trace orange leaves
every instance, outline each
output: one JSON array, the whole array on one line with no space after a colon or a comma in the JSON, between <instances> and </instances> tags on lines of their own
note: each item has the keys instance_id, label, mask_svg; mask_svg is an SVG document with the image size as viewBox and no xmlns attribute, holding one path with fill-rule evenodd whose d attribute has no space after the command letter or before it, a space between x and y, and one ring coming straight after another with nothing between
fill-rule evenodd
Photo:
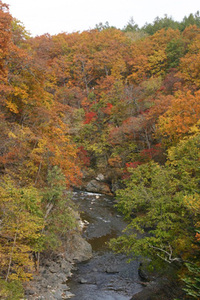
<instances>
[{"instance_id":1,"label":"orange leaves","mask_svg":"<svg viewBox=\"0 0 200 300\"><path fill-rule=\"evenodd\" d=\"M196 233L195 238L196 236L197 241L200 242L200 233Z\"/></svg>"},{"instance_id":2,"label":"orange leaves","mask_svg":"<svg viewBox=\"0 0 200 300\"><path fill-rule=\"evenodd\" d=\"M149 69L149 65L148 58L146 52L143 47L145 47L146 46L141 43L140 42L138 46L137 44L132 46L132 54L129 59L128 62L128 63L131 68L131 74L129 74L127 80L128 78L129 82L138 84L139 83L146 78L147 73ZM148 47L147 44L146 47Z\"/></svg>"},{"instance_id":3,"label":"orange leaves","mask_svg":"<svg viewBox=\"0 0 200 300\"><path fill-rule=\"evenodd\" d=\"M0 0L0 95L3 91L3 93L7 92L7 75L8 69L5 60L8 54L9 50L9 45L11 38L11 20L12 18L8 11L8 5L1 2Z\"/></svg>"},{"instance_id":4,"label":"orange leaves","mask_svg":"<svg viewBox=\"0 0 200 300\"><path fill-rule=\"evenodd\" d=\"M108 164L112 167L119 168L117 167L121 167L122 161L121 157L118 155L116 156L110 157L108 160Z\"/></svg>"},{"instance_id":5,"label":"orange leaves","mask_svg":"<svg viewBox=\"0 0 200 300\"><path fill-rule=\"evenodd\" d=\"M0 43L1 47L0 58L0 62L1 64L2 62L2 58L4 58L7 53L7 49L11 36L10 25L11 27L11 20L12 18L8 11L8 5L4 3L3 4L1 0L0 3ZM2 67L0 63L0 68L1 70L1 66Z\"/></svg>"},{"instance_id":6,"label":"orange leaves","mask_svg":"<svg viewBox=\"0 0 200 300\"><path fill-rule=\"evenodd\" d=\"M189 91L186 93L177 93L177 97L173 97L171 104L166 112L159 118L158 127L158 133L162 135L168 139L172 141L176 141L185 136L189 131L191 126L193 126L200 118L200 91L198 91L193 95Z\"/></svg>"}]
</instances>

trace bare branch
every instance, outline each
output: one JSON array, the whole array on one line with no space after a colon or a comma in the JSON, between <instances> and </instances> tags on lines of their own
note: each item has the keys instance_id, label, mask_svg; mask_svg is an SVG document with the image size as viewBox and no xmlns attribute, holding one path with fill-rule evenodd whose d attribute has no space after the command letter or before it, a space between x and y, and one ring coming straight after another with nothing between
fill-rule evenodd
<instances>
[{"instance_id":1,"label":"bare branch","mask_svg":"<svg viewBox=\"0 0 200 300\"><path fill-rule=\"evenodd\" d=\"M179 262L183 262L183 260L182 259L177 257L173 258L172 259L173 254L173 250L170 244L169 245L169 251L164 250L164 249L159 247L153 246L149 244L149 247L156 250L160 251L160 252L165 254L167 256L165 257L162 256L158 253L155 254L163 260L169 263L172 263L176 261Z\"/></svg>"}]
</instances>

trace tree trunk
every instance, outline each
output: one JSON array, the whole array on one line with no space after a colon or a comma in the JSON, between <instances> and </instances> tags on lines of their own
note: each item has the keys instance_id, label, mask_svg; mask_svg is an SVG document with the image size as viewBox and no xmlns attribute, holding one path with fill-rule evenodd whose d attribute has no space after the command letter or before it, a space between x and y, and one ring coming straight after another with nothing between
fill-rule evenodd
<instances>
[{"instance_id":1,"label":"tree trunk","mask_svg":"<svg viewBox=\"0 0 200 300\"><path fill-rule=\"evenodd\" d=\"M8 269L5 281L7 282L8 280L9 274L10 276L10 272L12 261L12 260L14 249L16 245L17 235L18 229L17 229L15 234L13 243L12 250L10 255Z\"/></svg>"}]
</instances>

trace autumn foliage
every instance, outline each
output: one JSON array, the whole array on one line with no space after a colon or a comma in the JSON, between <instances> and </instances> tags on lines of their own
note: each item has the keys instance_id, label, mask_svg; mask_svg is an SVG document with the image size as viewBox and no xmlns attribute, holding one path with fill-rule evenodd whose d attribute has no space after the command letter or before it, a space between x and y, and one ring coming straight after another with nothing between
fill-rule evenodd
<instances>
[{"instance_id":1,"label":"autumn foliage","mask_svg":"<svg viewBox=\"0 0 200 300\"><path fill-rule=\"evenodd\" d=\"M174 177L184 185L185 178L181 177L181 170L189 171L188 180L194 179L195 168L186 167L179 156L185 144L187 152L199 133L200 105L200 29L198 25L198 15L179 24L171 21L171 26L165 26L167 20L156 20L153 27L147 26L140 30L136 27L129 26L124 31L113 27L97 28L80 33L76 32L69 34L62 33L54 36L47 34L33 38L29 36L22 24L11 16L7 4L0 3L0 170L2 177L0 184L1 199L0 206L0 216L1 220L0 237L1 242L0 253L1 277L7 281L14 279L25 280L29 279L39 261L39 252L45 249L45 234L48 235L48 227L53 231L51 220L56 220L56 215L62 205L62 192L56 199L43 197L45 191L52 188L53 173L61 179L62 185L57 180L53 187L55 192L79 185L82 177L82 171L104 174L108 183L118 183L123 177L129 182L132 174L143 172L149 178L146 166L153 161L153 169L163 176L163 172L172 179L173 175L157 165L176 164L182 168ZM183 252L187 252L186 244L192 240L192 253L200 249L193 244L199 243L199 223L196 216L199 215L199 206L195 206L195 202L199 203L199 196L186 193L181 199L185 201L184 210L193 220L191 225L193 229L192 238L182 236ZM164 187L167 191L167 181L163 178ZM34 262L31 252L38 260ZM177 190L186 188L177 186ZM23 204L19 210L18 203ZM169 181L174 189L173 181ZM48 218L44 220L48 211ZM195 145L197 152L199 146ZM152 177L157 182L158 178Z\"/></svg>"}]
</instances>

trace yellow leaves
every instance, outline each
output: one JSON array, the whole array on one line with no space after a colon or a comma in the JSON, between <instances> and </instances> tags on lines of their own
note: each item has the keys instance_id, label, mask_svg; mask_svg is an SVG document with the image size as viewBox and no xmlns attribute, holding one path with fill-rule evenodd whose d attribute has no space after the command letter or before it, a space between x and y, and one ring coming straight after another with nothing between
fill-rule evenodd
<instances>
[{"instance_id":1,"label":"yellow leaves","mask_svg":"<svg viewBox=\"0 0 200 300\"><path fill-rule=\"evenodd\" d=\"M25 169L29 171L29 176L31 177L35 176L35 175L38 171L38 165L33 161L27 160L29 161L25 162L24 167L27 168ZM33 158L35 158L34 155Z\"/></svg>"},{"instance_id":2,"label":"yellow leaves","mask_svg":"<svg viewBox=\"0 0 200 300\"><path fill-rule=\"evenodd\" d=\"M126 70L126 66L125 62L123 58L118 57L118 60L117 60L112 68L111 73L111 75L118 79L122 78L121 77L121 74L125 72Z\"/></svg>"},{"instance_id":3,"label":"yellow leaves","mask_svg":"<svg viewBox=\"0 0 200 300\"><path fill-rule=\"evenodd\" d=\"M194 216L198 216L196 215L200 214L200 195L196 193L192 195L186 195L183 200L186 205L190 211Z\"/></svg>"},{"instance_id":4,"label":"yellow leaves","mask_svg":"<svg viewBox=\"0 0 200 300\"><path fill-rule=\"evenodd\" d=\"M0 260L0 264L1 268L11 281L13 279L25 281L30 279L32 275L33 263L30 254L41 242L42 235L41 231L43 227L43 220L41 210L41 197L36 189L32 187L20 188L15 187L14 184L9 177L4 177L0 186L0 212L3 211L1 218L1 238L0 257L4 258L4 261Z\"/></svg>"},{"instance_id":5,"label":"yellow leaves","mask_svg":"<svg viewBox=\"0 0 200 300\"><path fill-rule=\"evenodd\" d=\"M200 132L200 119L195 125L190 128L190 133L194 135L197 134L199 134Z\"/></svg>"},{"instance_id":6,"label":"yellow leaves","mask_svg":"<svg viewBox=\"0 0 200 300\"><path fill-rule=\"evenodd\" d=\"M6 100L6 105L8 109L12 112L16 114L20 113L19 112L17 105L13 102L8 100Z\"/></svg>"},{"instance_id":7,"label":"yellow leaves","mask_svg":"<svg viewBox=\"0 0 200 300\"><path fill-rule=\"evenodd\" d=\"M193 217L193 221L196 222L195 225L195 227L198 229L198 233L197 231L195 237L198 243L199 241L200 243L200 234L199 230L200 226L199 218L200 212L200 195L196 193L193 195L188 195L184 197L184 202L187 207L188 208L190 213L192 213ZM196 245L193 246L196 248Z\"/></svg>"},{"instance_id":8,"label":"yellow leaves","mask_svg":"<svg viewBox=\"0 0 200 300\"><path fill-rule=\"evenodd\" d=\"M154 51L153 55L149 56L148 60L149 60L150 71L152 75L156 74L157 75L161 75L165 73L165 69L167 64L167 56L164 49L159 49Z\"/></svg>"},{"instance_id":9,"label":"yellow leaves","mask_svg":"<svg viewBox=\"0 0 200 300\"><path fill-rule=\"evenodd\" d=\"M13 89L13 93L15 97L19 97L23 102L27 104L28 95L27 91L27 87L24 85L20 86L22 87L15 86Z\"/></svg>"},{"instance_id":10,"label":"yellow leaves","mask_svg":"<svg viewBox=\"0 0 200 300\"><path fill-rule=\"evenodd\" d=\"M8 134L9 139L10 138L17 139L17 137L14 133L10 131Z\"/></svg>"}]
</instances>

